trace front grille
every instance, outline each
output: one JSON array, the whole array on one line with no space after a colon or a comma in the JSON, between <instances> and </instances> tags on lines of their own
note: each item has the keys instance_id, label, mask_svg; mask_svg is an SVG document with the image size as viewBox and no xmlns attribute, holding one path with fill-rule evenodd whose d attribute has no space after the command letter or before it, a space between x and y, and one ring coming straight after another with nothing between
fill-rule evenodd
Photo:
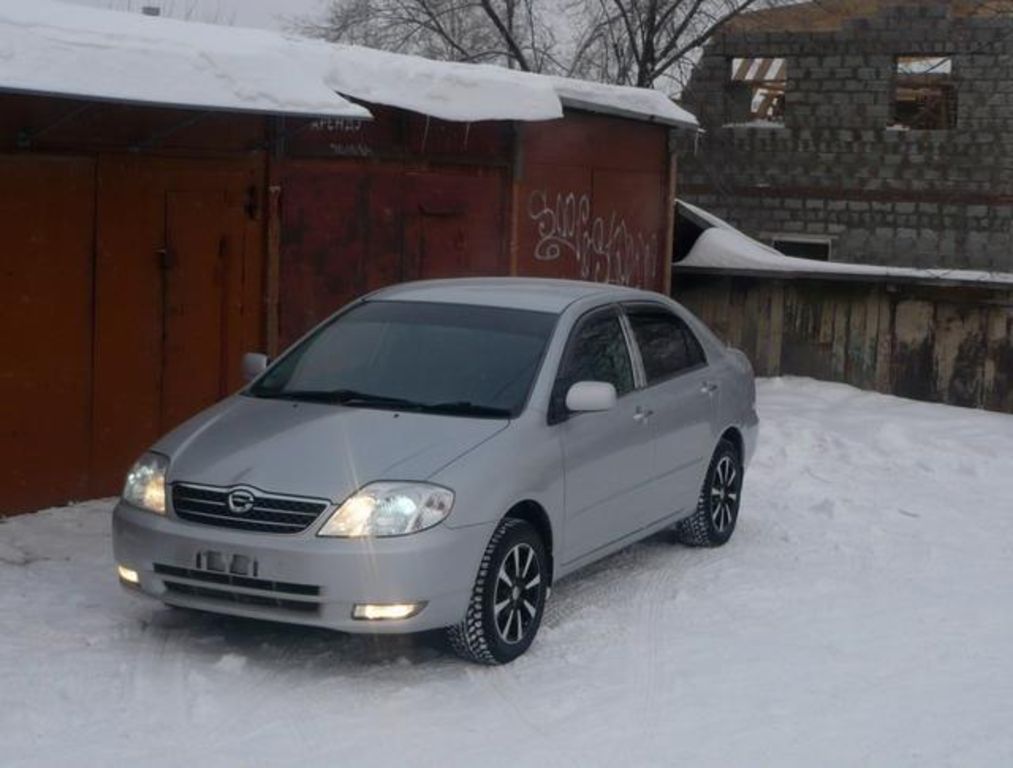
<instances>
[{"instance_id":1,"label":"front grille","mask_svg":"<svg viewBox=\"0 0 1013 768\"><path fill-rule=\"evenodd\" d=\"M275 608L302 613L319 613L320 603L312 598L320 596L320 587L316 586L246 577L224 573L203 571L155 563L154 571L161 576L168 592L239 604ZM259 590L258 594L244 590Z\"/></svg>"},{"instance_id":2,"label":"front grille","mask_svg":"<svg viewBox=\"0 0 1013 768\"><path fill-rule=\"evenodd\" d=\"M251 491L254 500L252 508L242 513L232 511L228 504L229 495L234 489L211 488L174 483L172 487L172 503L176 515L186 521L222 527L267 533L297 533L304 530L315 521L328 506L327 501L274 496Z\"/></svg>"}]
</instances>

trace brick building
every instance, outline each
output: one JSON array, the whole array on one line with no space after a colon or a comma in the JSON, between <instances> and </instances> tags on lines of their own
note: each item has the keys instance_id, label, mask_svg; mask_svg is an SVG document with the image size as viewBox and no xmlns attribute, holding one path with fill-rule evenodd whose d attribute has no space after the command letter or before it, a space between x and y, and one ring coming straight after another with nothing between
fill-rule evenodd
<instances>
[{"instance_id":1,"label":"brick building","mask_svg":"<svg viewBox=\"0 0 1013 768\"><path fill-rule=\"evenodd\" d=\"M825 0L744 14L708 46L683 100L698 115L706 132L695 149L683 146L680 156L680 196L723 217L751 235L793 255L848 262L1013 271L1013 3L1008 0Z\"/></svg>"}]
</instances>

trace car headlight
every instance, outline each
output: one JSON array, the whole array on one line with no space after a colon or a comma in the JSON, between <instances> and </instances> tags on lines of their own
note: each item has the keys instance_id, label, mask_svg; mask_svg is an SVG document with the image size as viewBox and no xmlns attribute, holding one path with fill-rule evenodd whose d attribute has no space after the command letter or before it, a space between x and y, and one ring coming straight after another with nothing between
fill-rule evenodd
<instances>
[{"instance_id":1,"label":"car headlight","mask_svg":"<svg viewBox=\"0 0 1013 768\"><path fill-rule=\"evenodd\" d=\"M127 476L122 495L123 500L137 507L159 514L166 514L165 480L169 462L166 457L153 453L146 453L134 464Z\"/></svg>"},{"instance_id":2,"label":"car headlight","mask_svg":"<svg viewBox=\"0 0 1013 768\"><path fill-rule=\"evenodd\" d=\"M448 489L427 483L405 482L375 482L364 487L343 502L323 526L318 535L336 537L378 537L403 535L421 531L436 525L446 518L450 512L454 501L454 493Z\"/></svg>"}]
</instances>

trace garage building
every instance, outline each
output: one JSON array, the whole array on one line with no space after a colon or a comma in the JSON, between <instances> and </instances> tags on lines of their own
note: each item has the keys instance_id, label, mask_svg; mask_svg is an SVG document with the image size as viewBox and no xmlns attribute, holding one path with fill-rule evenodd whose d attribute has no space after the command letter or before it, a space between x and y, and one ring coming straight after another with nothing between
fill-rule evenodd
<instances>
[{"instance_id":1,"label":"garage building","mask_svg":"<svg viewBox=\"0 0 1013 768\"><path fill-rule=\"evenodd\" d=\"M443 63L314 41L297 41L268 32L215 27L36 0L14 0L0 9L0 43L12 53L0 74L0 331L0 515L115 493L130 462L161 434L241 385L238 362L245 350L276 352L353 296L401 280L468 275L521 274L581 278L668 289L675 181L673 149L678 132L695 130L695 119L657 92L589 84L482 66Z\"/></svg>"}]
</instances>

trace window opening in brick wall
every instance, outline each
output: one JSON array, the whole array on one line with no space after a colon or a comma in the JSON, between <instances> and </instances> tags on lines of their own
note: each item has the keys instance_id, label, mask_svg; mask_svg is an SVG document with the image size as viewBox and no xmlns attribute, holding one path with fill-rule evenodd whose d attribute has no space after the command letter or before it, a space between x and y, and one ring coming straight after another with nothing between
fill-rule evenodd
<instances>
[{"instance_id":1,"label":"window opening in brick wall","mask_svg":"<svg viewBox=\"0 0 1013 768\"><path fill-rule=\"evenodd\" d=\"M895 128L923 130L943 130L956 128L957 115L957 94L953 80L952 61L951 57L938 57L907 55L897 57L896 62L893 115Z\"/></svg>"},{"instance_id":2,"label":"window opening in brick wall","mask_svg":"<svg viewBox=\"0 0 1013 768\"><path fill-rule=\"evenodd\" d=\"M730 122L766 123L780 125L784 123L785 103L785 93L787 81L787 65L785 58L756 58L732 58L731 63L731 90L734 95Z\"/></svg>"},{"instance_id":3,"label":"window opening in brick wall","mask_svg":"<svg viewBox=\"0 0 1013 768\"><path fill-rule=\"evenodd\" d=\"M773 248L788 256L823 261L830 261L832 256L832 239L827 237L784 234L764 234L762 239L767 241Z\"/></svg>"}]
</instances>

